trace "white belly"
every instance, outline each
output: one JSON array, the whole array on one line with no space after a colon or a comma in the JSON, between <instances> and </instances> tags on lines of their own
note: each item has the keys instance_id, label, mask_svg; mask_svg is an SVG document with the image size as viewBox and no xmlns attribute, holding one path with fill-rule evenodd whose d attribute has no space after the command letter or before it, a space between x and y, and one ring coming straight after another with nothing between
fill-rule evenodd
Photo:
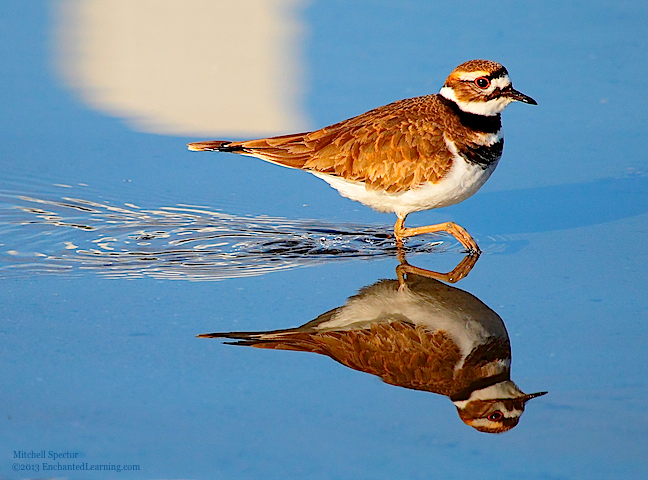
<instances>
[{"instance_id":1,"label":"white belly","mask_svg":"<svg viewBox=\"0 0 648 480\"><path fill-rule=\"evenodd\" d=\"M363 183L346 180L340 177L316 172L310 172L327 182L343 196L362 203L382 212L394 212L402 217L413 212L448 206L458 203L473 195L487 181L498 162L493 163L485 169L477 165L467 162L461 158L456 158L450 171L445 177L436 183L429 183L408 191L396 193L389 193L378 190L368 190Z\"/></svg>"}]
</instances>

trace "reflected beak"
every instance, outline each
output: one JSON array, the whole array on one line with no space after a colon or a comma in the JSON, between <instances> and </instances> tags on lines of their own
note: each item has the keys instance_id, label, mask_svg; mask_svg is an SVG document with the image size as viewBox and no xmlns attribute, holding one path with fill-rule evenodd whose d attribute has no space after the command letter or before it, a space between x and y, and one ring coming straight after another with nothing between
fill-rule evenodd
<instances>
[{"instance_id":1,"label":"reflected beak","mask_svg":"<svg viewBox=\"0 0 648 480\"><path fill-rule=\"evenodd\" d=\"M548 393L548 392L544 391L546 392L540 392L526 395L520 399L524 401L525 402L526 402L534 398L542 396ZM525 103L530 103L528 102L527 102Z\"/></svg>"},{"instance_id":2,"label":"reflected beak","mask_svg":"<svg viewBox=\"0 0 648 480\"><path fill-rule=\"evenodd\" d=\"M519 101L525 103L533 105L537 105L537 102L532 98L516 90L509 86L509 88L503 90L503 95L515 101Z\"/></svg>"},{"instance_id":3,"label":"reflected beak","mask_svg":"<svg viewBox=\"0 0 648 480\"><path fill-rule=\"evenodd\" d=\"M211 142L193 142L195 143L191 143L187 144L187 146L188 150L193 151L211 151L215 150L213 147L213 143Z\"/></svg>"}]
</instances>

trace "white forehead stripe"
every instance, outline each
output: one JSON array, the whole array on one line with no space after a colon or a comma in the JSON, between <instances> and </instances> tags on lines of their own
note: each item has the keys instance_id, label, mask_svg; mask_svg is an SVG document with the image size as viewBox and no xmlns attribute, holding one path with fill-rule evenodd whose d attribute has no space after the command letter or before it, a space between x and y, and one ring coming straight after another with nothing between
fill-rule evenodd
<instances>
[{"instance_id":1,"label":"white forehead stripe","mask_svg":"<svg viewBox=\"0 0 648 480\"><path fill-rule=\"evenodd\" d=\"M489 74L489 72L485 71L478 71L474 72L464 72L460 74L459 73L458 79L461 81L473 81L477 78L490 75Z\"/></svg>"},{"instance_id":2,"label":"white forehead stripe","mask_svg":"<svg viewBox=\"0 0 648 480\"><path fill-rule=\"evenodd\" d=\"M511 85L510 77L506 74L492 79L488 88L484 89L483 91L488 93L492 93L496 88L503 89ZM472 82L476 79L482 77L487 76L487 72L472 72L469 74L463 75L458 78L462 81Z\"/></svg>"},{"instance_id":3,"label":"white forehead stripe","mask_svg":"<svg viewBox=\"0 0 648 480\"><path fill-rule=\"evenodd\" d=\"M484 71L479 71L475 72L468 72L460 74L457 78L461 81L466 81L471 82L478 78L483 77L488 77L491 73ZM508 75L509 74L505 74L492 79L491 80L491 85L500 86L498 87L503 88L509 84L510 84L510 79Z\"/></svg>"}]
</instances>

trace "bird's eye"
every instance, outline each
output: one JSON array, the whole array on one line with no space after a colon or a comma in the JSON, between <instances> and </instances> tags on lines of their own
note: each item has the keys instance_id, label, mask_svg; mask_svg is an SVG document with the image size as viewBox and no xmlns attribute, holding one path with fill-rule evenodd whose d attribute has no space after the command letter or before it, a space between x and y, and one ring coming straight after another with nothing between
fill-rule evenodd
<instances>
[{"instance_id":1,"label":"bird's eye","mask_svg":"<svg viewBox=\"0 0 648 480\"><path fill-rule=\"evenodd\" d=\"M502 419L503 418L503 414L501 412L497 411L492 413L487 417L487 419L493 421L498 421Z\"/></svg>"},{"instance_id":2,"label":"bird's eye","mask_svg":"<svg viewBox=\"0 0 648 480\"><path fill-rule=\"evenodd\" d=\"M480 77L476 79L475 78L474 82L479 88L484 89L488 88L490 86L490 82L488 78L484 77Z\"/></svg>"}]
</instances>

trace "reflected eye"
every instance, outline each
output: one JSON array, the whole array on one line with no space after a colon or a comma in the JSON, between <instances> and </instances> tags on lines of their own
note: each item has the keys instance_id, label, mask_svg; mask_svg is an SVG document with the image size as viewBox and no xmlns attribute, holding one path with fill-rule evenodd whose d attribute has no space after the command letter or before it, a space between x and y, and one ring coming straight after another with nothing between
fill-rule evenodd
<instances>
[{"instance_id":1,"label":"reflected eye","mask_svg":"<svg viewBox=\"0 0 648 480\"><path fill-rule=\"evenodd\" d=\"M488 88L490 86L490 82L488 78L484 77L480 77L476 79L475 78L474 82L479 88L484 89Z\"/></svg>"},{"instance_id":2,"label":"reflected eye","mask_svg":"<svg viewBox=\"0 0 648 480\"><path fill-rule=\"evenodd\" d=\"M503 418L503 414L501 412L497 411L492 413L486 418L491 421L498 421L502 419Z\"/></svg>"}]
</instances>

